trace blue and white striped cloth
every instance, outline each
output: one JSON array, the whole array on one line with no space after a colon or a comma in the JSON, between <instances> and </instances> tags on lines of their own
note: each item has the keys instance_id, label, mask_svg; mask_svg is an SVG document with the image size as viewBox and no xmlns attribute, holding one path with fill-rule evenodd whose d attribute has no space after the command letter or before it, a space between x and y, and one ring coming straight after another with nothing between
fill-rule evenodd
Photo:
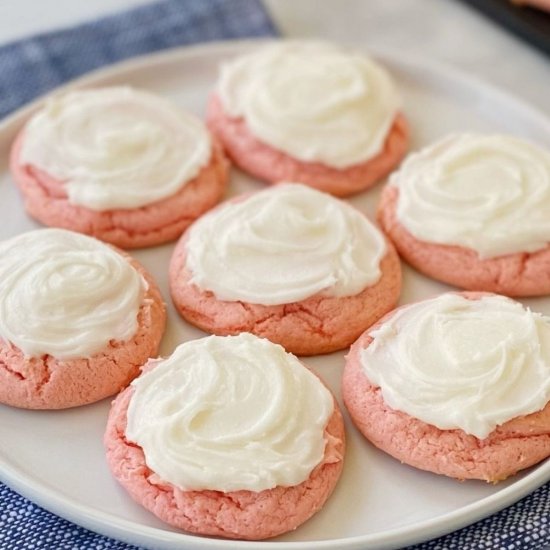
<instances>
[{"instance_id":1,"label":"blue and white striped cloth","mask_svg":"<svg viewBox=\"0 0 550 550\"><path fill-rule=\"evenodd\" d=\"M274 36L277 32L269 16L259 0L164 0L68 29L32 37L0 47L0 118L38 96L69 80L99 67L129 58L173 47L201 42L262 36Z\"/></svg>"},{"instance_id":2,"label":"blue and white striped cloth","mask_svg":"<svg viewBox=\"0 0 550 550\"><path fill-rule=\"evenodd\" d=\"M90 70L134 56L181 45L205 41L276 35L277 31L259 0L165 0L69 29L33 37L0 47L0 118L51 89ZM550 483L541 488L515 505L471 526L436 540L412 547L416 550L541 550L550 547ZM0 550L131 550L136 548L125 543L113 540L81 528L42 509L0 483Z\"/></svg>"}]
</instances>

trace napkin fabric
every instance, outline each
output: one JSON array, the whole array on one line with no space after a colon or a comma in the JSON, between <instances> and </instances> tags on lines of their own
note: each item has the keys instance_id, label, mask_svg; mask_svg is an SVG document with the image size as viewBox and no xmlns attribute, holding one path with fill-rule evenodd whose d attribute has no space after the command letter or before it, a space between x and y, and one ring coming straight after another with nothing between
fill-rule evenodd
<instances>
[{"instance_id":1,"label":"napkin fabric","mask_svg":"<svg viewBox=\"0 0 550 550\"><path fill-rule=\"evenodd\" d=\"M68 29L36 36L0 47L0 118L24 104L59 85L97 68L132 57L170 48L200 42L276 35L277 31L259 0L167 0L150 4Z\"/></svg>"},{"instance_id":2,"label":"napkin fabric","mask_svg":"<svg viewBox=\"0 0 550 550\"><path fill-rule=\"evenodd\" d=\"M37 36L0 47L0 118L51 89L88 71L131 57L196 42L276 35L277 31L259 0L164 0L69 29ZM550 547L550 482L537 491L505 510L462 530L429 542L414 546L410 550L541 550ZM0 550L132 550L136 547L110 539L77 526L44 510L0 483Z\"/></svg>"}]
</instances>

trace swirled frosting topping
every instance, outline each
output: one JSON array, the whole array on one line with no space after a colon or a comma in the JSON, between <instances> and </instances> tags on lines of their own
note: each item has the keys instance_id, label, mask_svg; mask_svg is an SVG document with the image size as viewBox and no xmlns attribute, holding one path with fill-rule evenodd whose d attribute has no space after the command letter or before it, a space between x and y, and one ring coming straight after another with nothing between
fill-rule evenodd
<instances>
[{"instance_id":1,"label":"swirled frosting topping","mask_svg":"<svg viewBox=\"0 0 550 550\"><path fill-rule=\"evenodd\" d=\"M379 230L361 213L345 203L328 195L299 184L280 184L266 190L224 205L202 217L191 227L186 247L187 251L186 266L192 274L192 282L202 289L213 292L219 300L238 301L266 305L284 304L303 300L321 292L328 296L347 296L357 294L381 278L380 262L386 252L385 239Z\"/></svg>"},{"instance_id":2,"label":"swirled frosting topping","mask_svg":"<svg viewBox=\"0 0 550 550\"><path fill-rule=\"evenodd\" d=\"M481 259L521 252L532 252L546 247L550 241L550 153L526 141L508 135L483 135L464 134L449 136L419 152L409 156L398 171L390 178L390 184L399 188L397 219L415 237L424 241L448 245L459 245L476 251Z\"/></svg>"},{"instance_id":3,"label":"swirled frosting topping","mask_svg":"<svg viewBox=\"0 0 550 550\"><path fill-rule=\"evenodd\" d=\"M136 208L161 200L174 194L199 173L200 169L208 163L211 155L211 141L208 133L201 121L161 98L145 92L126 87L113 87L70 92L50 99L25 127L20 156L20 162L40 169L62 182L70 203L98 211L122 208Z\"/></svg>"},{"instance_id":4,"label":"swirled frosting topping","mask_svg":"<svg viewBox=\"0 0 550 550\"><path fill-rule=\"evenodd\" d=\"M385 70L365 55L348 51L327 43L302 41L283 41L259 48L256 52L239 57L223 66L217 91L227 113L233 117L242 117L254 135L271 146L305 162L319 162L335 168L344 168L367 161L381 152L400 105L400 100L393 83Z\"/></svg>"},{"instance_id":5,"label":"swirled frosting topping","mask_svg":"<svg viewBox=\"0 0 550 550\"><path fill-rule=\"evenodd\" d=\"M516 417L540 411L550 400L550 318L524 308L521 304L503 296L491 295L474 300L455 294L445 294L436 298L406 306L370 334L374 339L369 346L361 351L361 364L369 380L380 387L385 401L391 407L444 430L460 429L483 440L498 426Z\"/></svg>"},{"instance_id":6,"label":"swirled frosting topping","mask_svg":"<svg viewBox=\"0 0 550 550\"><path fill-rule=\"evenodd\" d=\"M292 355L285 352L282 347L247 333L231 337L212 336L187 342L177 347L173 354L132 382L134 391L128 407L126 437L141 446L148 466L163 480L185 490L216 490L226 492L240 490L260 491L278 486L294 486L307 479L312 471L323 459L325 451L324 430L334 410L333 398L323 384Z\"/></svg>"},{"instance_id":7,"label":"swirled frosting topping","mask_svg":"<svg viewBox=\"0 0 550 550\"><path fill-rule=\"evenodd\" d=\"M59 229L44 229L26 233L0 243L0 338L18 347L26 356L35 357L47 354L59 359L89 357L107 347L111 340L125 341L133 337L138 328L137 317L146 285L140 274L119 254L104 244L90 237Z\"/></svg>"}]
</instances>

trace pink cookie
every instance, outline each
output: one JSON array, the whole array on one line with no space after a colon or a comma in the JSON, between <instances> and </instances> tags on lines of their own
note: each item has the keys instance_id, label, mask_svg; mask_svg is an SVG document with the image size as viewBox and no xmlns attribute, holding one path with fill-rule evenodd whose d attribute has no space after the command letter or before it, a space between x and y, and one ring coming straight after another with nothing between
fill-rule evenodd
<instances>
[{"instance_id":1,"label":"pink cookie","mask_svg":"<svg viewBox=\"0 0 550 550\"><path fill-rule=\"evenodd\" d=\"M138 315L138 329L132 340L121 342L112 340L106 349L92 357L63 360L47 355L32 358L26 357L20 349L0 339L0 402L13 406L31 409L61 409L91 403L117 393L139 374L140 367L151 357L156 356L164 330L166 318L165 306L159 290L151 275L134 259L120 251L120 252L148 283Z\"/></svg>"},{"instance_id":2,"label":"pink cookie","mask_svg":"<svg viewBox=\"0 0 550 550\"><path fill-rule=\"evenodd\" d=\"M545 459L550 456L550 403L539 412L513 419L499 426L486 438L482 440L459 429L443 430L400 411L395 410L385 403L380 388L368 380L360 360L360 352L371 344L374 339L365 332L351 348L346 360L342 383L342 391L345 404L356 426L371 443L402 462L417 468L460 479L481 479L490 482L498 482ZM369 329L370 333L392 317L398 309L387 315ZM483 295L479 293L461 293L474 300Z\"/></svg>"},{"instance_id":3,"label":"pink cookie","mask_svg":"<svg viewBox=\"0 0 550 550\"><path fill-rule=\"evenodd\" d=\"M401 271L398 255L388 242L388 250L380 265L382 275L378 282L356 295L343 297L329 297L318 294L300 302L269 306L238 301L219 301L212 292L202 290L190 282L192 275L186 267L186 234L184 234L175 249L171 261L169 274L171 294L177 309L184 319L205 331L219 335L233 335L243 332L249 332L281 345L289 352L299 355L312 355L328 353L348 347L366 328L395 306L399 296L401 285Z\"/></svg>"},{"instance_id":4,"label":"pink cookie","mask_svg":"<svg viewBox=\"0 0 550 550\"><path fill-rule=\"evenodd\" d=\"M220 147L215 144L210 162L203 167L197 176L187 183L174 195L138 208L128 209L117 209L98 211L70 203L61 182L34 166L20 164L20 154L22 142L25 138L24 129L16 139L12 148L10 163L12 174L23 195L26 210L34 218L48 226L64 228L90 235L123 248L136 248L156 245L178 238L185 229L197 218L216 204L223 197L228 175L228 163Z\"/></svg>"},{"instance_id":5,"label":"pink cookie","mask_svg":"<svg viewBox=\"0 0 550 550\"><path fill-rule=\"evenodd\" d=\"M550 294L550 246L532 253L516 253L488 259L480 259L476 251L464 247L439 244L422 241L413 236L399 221L396 216L396 210L399 192L395 187L387 186L383 191L379 205L377 217L382 228L394 244L401 256L416 269L430 277L469 290L487 291L510 296L528 296Z\"/></svg>"},{"instance_id":6,"label":"pink cookie","mask_svg":"<svg viewBox=\"0 0 550 550\"><path fill-rule=\"evenodd\" d=\"M138 445L128 442L125 437L128 406L134 389L130 386L120 394L113 403L108 422L104 440L107 451L107 460L114 476L130 494L132 498L165 522L192 533L242 539L265 539L293 530L319 511L332 492L341 473L343 465L345 435L342 417L337 404L325 430L325 436L327 441L324 460L313 471L308 479L296 486L275 488L258 492L245 490L225 492L211 490L195 491L185 491L161 479L146 465L144 453Z\"/></svg>"},{"instance_id":7,"label":"pink cookie","mask_svg":"<svg viewBox=\"0 0 550 550\"><path fill-rule=\"evenodd\" d=\"M282 181L299 181L317 189L340 197L347 196L367 189L385 177L401 160L405 154L408 146L408 125L403 114L398 114L387 136L383 151L369 161L343 169L338 169L316 162L307 162L301 161L258 140L247 126L243 118L232 118L225 113L220 100L216 95L212 95L208 104L207 123L212 132L219 138L231 159L241 168L256 177L274 183Z\"/></svg>"}]
</instances>

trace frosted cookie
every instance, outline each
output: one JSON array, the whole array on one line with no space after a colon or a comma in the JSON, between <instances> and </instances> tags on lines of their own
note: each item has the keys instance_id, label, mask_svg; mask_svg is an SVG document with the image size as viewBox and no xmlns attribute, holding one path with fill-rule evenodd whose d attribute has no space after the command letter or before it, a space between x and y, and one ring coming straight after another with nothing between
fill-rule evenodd
<instances>
[{"instance_id":1,"label":"frosted cookie","mask_svg":"<svg viewBox=\"0 0 550 550\"><path fill-rule=\"evenodd\" d=\"M490 291L512 296L550 294L550 153L528 142L507 135L482 135L464 134L450 136L408 157L399 171L392 175L388 186L384 189L378 211L379 222L405 260L426 275L465 289Z\"/></svg>"},{"instance_id":2,"label":"frosted cookie","mask_svg":"<svg viewBox=\"0 0 550 550\"><path fill-rule=\"evenodd\" d=\"M226 183L228 166L223 154L201 121L161 98L145 92L125 87L107 88L76 91L51 98L26 124L13 145L11 157L11 171L22 192L26 210L30 215L46 225L69 229L90 235L124 248L149 246L175 239L199 216L218 202L223 194Z\"/></svg>"},{"instance_id":3,"label":"frosted cookie","mask_svg":"<svg viewBox=\"0 0 550 550\"><path fill-rule=\"evenodd\" d=\"M140 366L157 353L165 323L165 307L156 284L143 267L130 257L90 237L59 229L44 229L25 233L0 243L0 403L31 409L58 409L91 403L118 392L138 374Z\"/></svg>"},{"instance_id":4,"label":"frosted cookie","mask_svg":"<svg viewBox=\"0 0 550 550\"><path fill-rule=\"evenodd\" d=\"M136 501L167 523L193 533L243 539L264 539L295 529L319 510L333 490L342 470L345 438L342 416L332 395L319 379L283 348L268 341L244 333L233 337L213 336L183 343L166 359L149 361L142 374L113 402L105 436L108 463L115 477Z\"/></svg>"},{"instance_id":5,"label":"frosted cookie","mask_svg":"<svg viewBox=\"0 0 550 550\"><path fill-rule=\"evenodd\" d=\"M280 344L288 351L301 355L326 353L347 347L369 326L395 306L400 292L401 272L398 256L379 230L360 212L349 205L328 195L299 184L281 184L268 189L224 203L191 226L176 246L170 265L170 287L173 300L180 314L189 322L208 332L223 335L251 332Z\"/></svg>"},{"instance_id":6,"label":"frosted cookie","mask_svg":"<svg viewBox=\"0 0 550 550\"><path fill-rule=\"evenodd\" d=\"M524 308L521 304L503 296L478 293L449 294L399 308L364 333L352 347L345 366L342 391L345 403L357 427L372 443L402 462L421 469L461 479L480 479L495 483L550 456L550 318Z\"/></svg>"},{"instance_id":7,"label":"frosted cookie","mask_svg":"<svg viewBox=\"0 0 550 550\"><path fill-rule=\"evenodd\" d=\"M408 146L408 125L401 111L401 100L388 73L369 57L327 43L303 41L281 41L257 48L253 53L241 56L222 66L220 78L208 104L207 123L214 134L218 136L229 155L239 167L257 177L270 182L299 181L318 189L339 196L346 196L368 188L386 176L399 163Z\"/></svg>"}]
</instances>

